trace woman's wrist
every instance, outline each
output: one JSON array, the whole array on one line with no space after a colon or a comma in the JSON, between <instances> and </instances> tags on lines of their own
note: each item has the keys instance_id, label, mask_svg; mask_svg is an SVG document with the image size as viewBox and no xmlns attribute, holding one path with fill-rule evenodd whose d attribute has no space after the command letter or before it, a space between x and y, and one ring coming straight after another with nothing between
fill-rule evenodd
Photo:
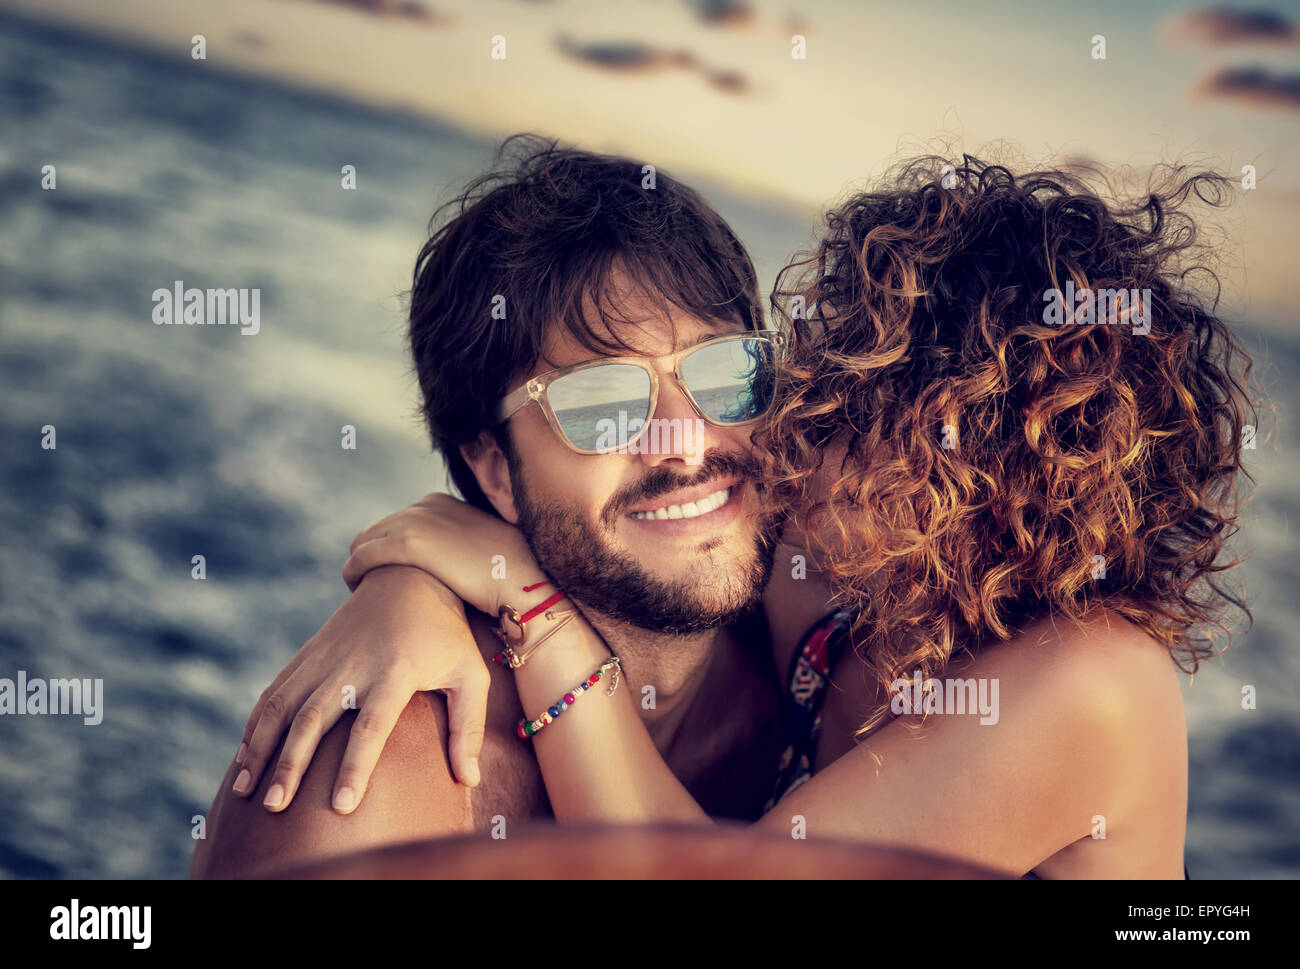
<instances>
[{"instance_id":1,"label":"woman's wrist","mask_svg":"<svg viewBox=\"0 0 1300 969\"><path fill-rule=\"evenodd\" d=\"M612 656L602 637L579 612L564 621L562 627L555 629L543 645L520 667L514 671L517 689L526 719L533 719L553 705L576 685L586 679Z\"/></svg>"},{"instance_id":2,"label":"woman's wrist","mask_svg":"<svg viewBox=\"0 0 1300 969\"><path fill-rule=\"evenodd\" d=\"M521 593L546 596L528 608L517 608L509 601L503 602L497 609L498 624L497 635L503 647L493 659L500 665L518 669L540 648L568 622L578 615L577 610L563 591L555 588L548 578L520 587Z\"/></svg>"},{"instance_id":3,"label":"woman's wrist","mask_svg":"<svg viewBox=\"0 0 1300 969\"><path fill-rule=\"evenodd\" d=\"M446 496L429 496L446 498L431 508L421 503L373 526L355 537L342 575L352 590L372 571L383 567L401 566L419 569L452 590L464 603L495 617L503 604L520 602L520 586L547 580L525 540L515 527ZM510 578L508 582L501 577L508 567Z\"/></svg>"}]
</instances>

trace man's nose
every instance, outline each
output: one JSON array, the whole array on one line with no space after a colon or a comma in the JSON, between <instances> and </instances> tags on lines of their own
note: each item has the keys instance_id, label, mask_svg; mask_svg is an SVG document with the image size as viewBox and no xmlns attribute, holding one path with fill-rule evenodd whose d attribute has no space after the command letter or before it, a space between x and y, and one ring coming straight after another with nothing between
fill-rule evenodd
<instances>
[{"instance_id":1,"label":"man's nose","mask_svg":"<svg viewBox=\"0 0 1300 969\"><path fill-rule=\"evenodd\" d=\"M651 422L641 446L641 459L647 466L655 467L665 462L674 461L694 466L700 463L706 453L715 448L726 448L732 446L719 434L720 430L702 419L672 374L660 376L658 398Z\"/></svg>"}]
</instances>

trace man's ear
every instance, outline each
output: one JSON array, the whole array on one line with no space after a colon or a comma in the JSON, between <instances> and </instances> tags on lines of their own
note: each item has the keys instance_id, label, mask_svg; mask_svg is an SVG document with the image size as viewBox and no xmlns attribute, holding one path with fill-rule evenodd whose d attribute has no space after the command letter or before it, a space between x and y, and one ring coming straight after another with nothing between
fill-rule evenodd
<instances>
[{"instance_id":1,"label":"man's ear","mask_svg":"<svg viewBox=\"0 0 1300 969\"><path fill-rule=\"evenodd\" d=\"M483 430L477 439L459 446L459 452L475 476L482 491L501 517L509 523L517 525L519 518L515 505L512 482L510 477L508 460L491 431Z\"/></svg>"}]
</instances>

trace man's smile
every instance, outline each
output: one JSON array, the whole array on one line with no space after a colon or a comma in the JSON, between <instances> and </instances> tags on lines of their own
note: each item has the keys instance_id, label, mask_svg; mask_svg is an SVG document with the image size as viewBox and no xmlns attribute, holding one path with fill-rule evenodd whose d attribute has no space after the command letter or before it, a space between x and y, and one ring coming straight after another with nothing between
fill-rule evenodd
<instances>
[{"instance_id":1,"label":"man's smile","mask_svg":"<svg viewBox=\"0 0 1300 969\"><path fill-rule=\"evenodd\" d=\"M732 522L740 513L744 495L742 479L734 478L729 481L716 479L703 485L682 489L641 504L638 508L629 511L626 516L639 529L650 529L655 535L678 536L691 536L714 531Z\"/></svg>"}]
</instances>

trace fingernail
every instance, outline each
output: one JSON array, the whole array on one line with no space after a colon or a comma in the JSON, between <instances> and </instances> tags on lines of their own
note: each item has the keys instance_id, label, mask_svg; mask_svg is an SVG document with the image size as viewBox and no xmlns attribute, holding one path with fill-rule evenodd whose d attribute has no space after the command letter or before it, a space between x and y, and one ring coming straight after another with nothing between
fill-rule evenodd
<instances>
[{"instance_id":1,"label":"fingernail","mask_svg":"<svg viewBox=\"0 0 1300 969\"><path fill-rule=\"evenodd\" d=\"M244 769L239 774L233 786L234 793L243 794L247 791L251 781L251 775L248 769Z\"/></svg>"},{"instance_id":2,"label":"fingernail","mask_svg":"<svg viewBox=\"0 0 1300 969\"><path fill-rule=\"evenodd\" d=\"M236 764L243 761L247 748L246 743L241 743L235 759Z\"/></svg>"},{"instance_id":3,"label":"fingernail","mask_svg":"<svg viewBox=\"0 0 1300 969\"><path fill-rule=\"evenodd\" d=\"M282 803L284 796L284 787L280 784L276 782L269 790L263 803L267 808L278 808Z\"/></svg>"},{"instance_id":4,"label":"fingernail","mask_svg":"<svg viewBox=\"0 0 1300 969\"><path fill-rule=\"evenodd\" d=\"M352 810L356 802L355 793L351 787L342 787L335 795L333 802L333 806L336 811L343 812L347 812Z\"/></svg>"},{"instance_id":5,"label":"fingernail","mask_svg":"<svg viewBox=\"0 0 1300 969\"><path fill-rule=\"evenodd\" d=\"M470 786L476 786L480 781L480 776L479 763L477 758L472 758L468 761L467 770L467 781Z\"/></svg>"}]
</instances>

